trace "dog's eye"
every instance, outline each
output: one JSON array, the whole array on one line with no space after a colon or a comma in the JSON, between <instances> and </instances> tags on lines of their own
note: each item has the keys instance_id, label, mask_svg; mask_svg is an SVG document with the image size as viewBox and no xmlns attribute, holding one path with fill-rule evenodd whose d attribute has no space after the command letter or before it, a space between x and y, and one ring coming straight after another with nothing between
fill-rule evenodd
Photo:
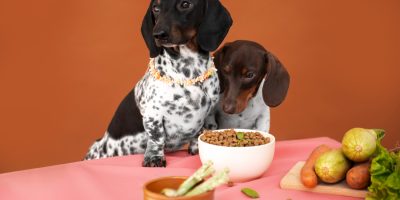
<instances>
[{"instance_id":1,"label":"dog's eye","mask_svg":"<svg viewBox=\"0 0 400 200\"><path fill-rule=\"evenodd\" d=\"M153 5L152 10L154 13L159 13L160 11L160 7L157 5Z\"/></svg>"},{"instance_id":2,"label":"dog's eye","mask_svg":"<svg viewBox=\"0 0 400 200\"><path fill-rule=\"evenodd\" d=\"M191 3L187 1L183 1L180 6L182 9L188 9L193 5Z\"/></svg>"},{"instance_id":3,"label":"dog's eye","mask_svg":"<svg viewBox=\"0 0 400 200\"><path fill-rule=\"evenodd\" d=\"M249 79L254 78L255 74L256 73L250 71L245 74L245 78Z\"/></svg>"}]
</instances>

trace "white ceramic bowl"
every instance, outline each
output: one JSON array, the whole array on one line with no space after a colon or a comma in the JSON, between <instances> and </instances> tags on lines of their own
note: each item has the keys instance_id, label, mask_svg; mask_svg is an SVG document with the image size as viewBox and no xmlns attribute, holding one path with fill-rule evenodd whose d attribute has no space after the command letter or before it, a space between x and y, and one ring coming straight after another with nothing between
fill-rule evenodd
<instances>
[{"instance_id":1,"label":"white ceramic bowl","mask_svg":"<svg viewBox=\"0 0 400 200\"><path fill-rule=\"evenodd\" d=\"M231 171L229 172L230 180L234 182L242 182L257 178L264 174L267 170L272 162L274 156L275 146L275 137L268 133L254 130L242 129L234 129L235 131L240 132L258 132L265 136L270 138L270 142L267 144L257 146L245 147L228 147L215 145L204 142L199 138L203 135L200 135L198 139L199 153L202 164L209 160L211 160L214 164L216 171L223 170L226 166ZM217 131L224 131L222 130L214 130Z\"/></svg>"}]
</instances>

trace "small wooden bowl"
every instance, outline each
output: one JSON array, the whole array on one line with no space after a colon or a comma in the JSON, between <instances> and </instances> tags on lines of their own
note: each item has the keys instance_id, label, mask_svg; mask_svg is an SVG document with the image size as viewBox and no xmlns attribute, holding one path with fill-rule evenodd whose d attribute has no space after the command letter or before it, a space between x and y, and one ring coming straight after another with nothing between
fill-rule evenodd
<instances>
[{"instance_id":1,"label":"small wooden bowl","mask_svg":"<svg viewBox=\"0 0 400 200\"><path fill-rule=\"evenodd\" d=\"M175 176L173 177L164 177L153 180L150 181L145 184L143 188L144 192L144 200L213 200L214 198L214 190L199 195L187 197L168 197L161 194L161 190L165 188L178 189L179 185L186 179L189 177L183 177Z\"/></svg>"}]
</instances>

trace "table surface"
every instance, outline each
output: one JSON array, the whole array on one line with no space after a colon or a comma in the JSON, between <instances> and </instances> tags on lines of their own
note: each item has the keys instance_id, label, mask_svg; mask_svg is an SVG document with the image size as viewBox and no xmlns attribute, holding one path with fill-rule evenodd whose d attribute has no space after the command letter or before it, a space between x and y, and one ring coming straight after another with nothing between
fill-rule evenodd
<instances>
[{"instance_id":1,"label":"table surface","mask_svg":"<svg viewBox=\"0 0 400 200\"><path fill-rule=\"evenodd\" d=\"M144 168L140 166L144 155L136 155L88 161L84 161L15 172L0 174L0 199L5 200L11 199L50 200L93 199L100 200L104 199L121 200L143 199L143 195L142 188L144 183L155 178L165 176L188 176L194 172L201 164L198 156L190 156L184 151L167 154L167 168ZM252 188L259 192L261 199L280 199L284 200L317 199L321 200L326 199L357 199L348 197L322 194L291 190L284 190L279 187L279 183L281 179L297 161L305 160L313 149L320 144L326 144L332 147L339 147L340 143L330 138L322 137L307 139L282 141L276 142L276 149L274 159L269 169L261 178L251 181L234 185L233 187L222 186L217 189L215 193L215 199L219 200L230 199L240 200L241 199L249 199L240 192L241 188L246 187Z\"/></svg>"}]
</instances>

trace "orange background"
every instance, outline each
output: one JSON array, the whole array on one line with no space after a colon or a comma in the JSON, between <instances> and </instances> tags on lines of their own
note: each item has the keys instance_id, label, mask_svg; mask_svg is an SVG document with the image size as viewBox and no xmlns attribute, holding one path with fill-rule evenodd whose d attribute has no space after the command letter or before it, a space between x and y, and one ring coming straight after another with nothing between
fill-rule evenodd
<instances>
[{"instance_id":1,"label":"orange background","mask_svg":"<svg viewBox=\"0 0 400 200\"><path fill-rule=\"evenodd\" d=\"M148 53L140 32L140 25L149 1L127 0L114 1L96 0L42 0L30 1L18 0L12 1L0 0L0 172L18 170L81 160L94 140L103 135L114 112L122 99L144 73L148 60ZM291 1L253 0L249 1L222 0L234 19L234 24L226 40L246 39L257 41L278 56L290 72L292 79L287 99L280 107L273 109L271 130L279 140L312 137L327 136L340 140L345 131L353 127L375 127L387 129L387 136L383 142L389 147L400 141L400 77L400 0L369 1L359 0L320 1L316 0Z\"/></svg>"}]
</instances>

